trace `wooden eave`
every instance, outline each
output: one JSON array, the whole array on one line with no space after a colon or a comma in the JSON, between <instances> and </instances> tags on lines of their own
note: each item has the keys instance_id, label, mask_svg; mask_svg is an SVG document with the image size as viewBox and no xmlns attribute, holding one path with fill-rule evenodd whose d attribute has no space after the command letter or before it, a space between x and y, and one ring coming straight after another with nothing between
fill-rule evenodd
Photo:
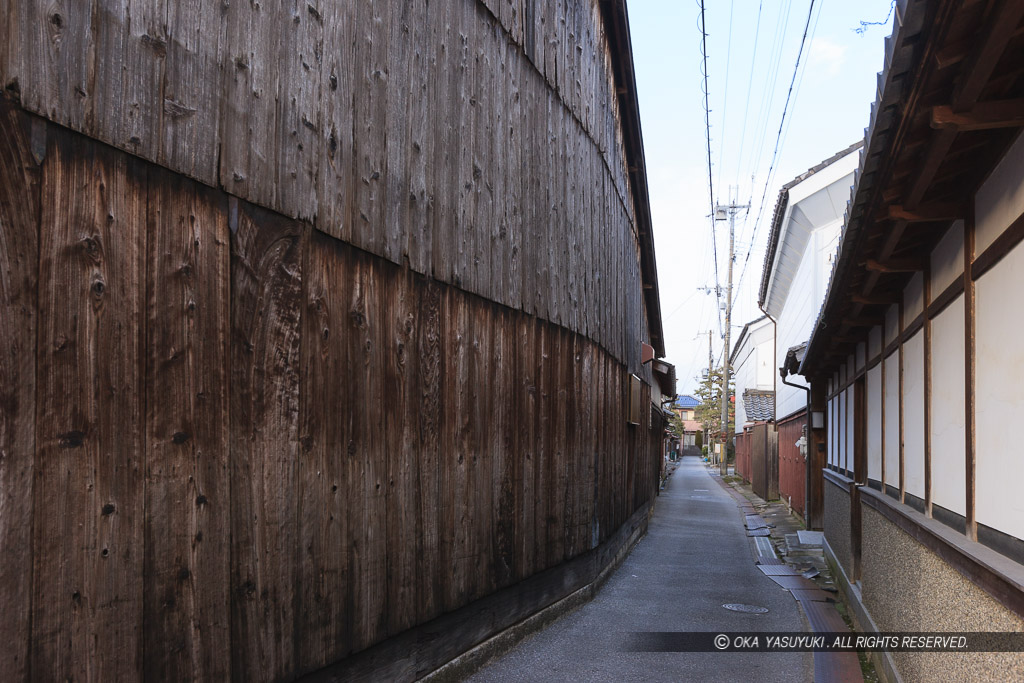
<instances>
[{"instance_id":1,"label":"wooden eave","mask_svg":"<svg viewBox=\"0 0 1024 683\"><path fill-rule=\"evenodd\" d=\"M898 299L913 270L877 268L877 264L898 263L902 266L925 259L955 219L944 210L956 205L968 206L979 187L1022 129L1014 124L978 130L932 125L936 107L950 107L949 111L993 118L993 112L1013 111L1013 107L978 106L1024 98L1024 0L987 1L905 0L898 2L893 34L886 41L886 69L879 75L879 97L873 106L864 152L844 224L843 238L827 295L809 344L802 370L806 377L830 371L830 355L840 347L834 339L847 336L853 328L847 321L861 321L878 306L863 301L887 297Z\"/></svg>"}]
</instances>

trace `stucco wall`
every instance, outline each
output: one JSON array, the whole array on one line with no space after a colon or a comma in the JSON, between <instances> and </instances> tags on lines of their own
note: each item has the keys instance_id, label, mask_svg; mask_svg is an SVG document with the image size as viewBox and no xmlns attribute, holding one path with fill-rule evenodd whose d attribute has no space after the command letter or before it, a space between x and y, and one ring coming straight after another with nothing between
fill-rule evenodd
<instances>
[{"instance_id":1,"label":"stucco wall","mask_svg":"<svg viewBox=\"0 0 1024 683\"><path fill-rule=\"evenodd\" d=\"M824 535L836 558L848 576L852 576L853 567L850 534L850 502L848 492L827 479L824 483Z\"/></svg>"},{"instance_id":2,"label":"stucco wall","mask_svg":"<svg viewBox=\"0 0 1024 683\"><path fill-rule=\"evenodd\" d=\"M863 506L861 580L863 603L881 632L975 632L1024 630L1024 621L998 603L933 553L871 508ZM904 681L999 681L1024 680L1024 653L892 653L893 660ZM830 536L829 543L838 552Z\"/></svg>"}]
</instances>

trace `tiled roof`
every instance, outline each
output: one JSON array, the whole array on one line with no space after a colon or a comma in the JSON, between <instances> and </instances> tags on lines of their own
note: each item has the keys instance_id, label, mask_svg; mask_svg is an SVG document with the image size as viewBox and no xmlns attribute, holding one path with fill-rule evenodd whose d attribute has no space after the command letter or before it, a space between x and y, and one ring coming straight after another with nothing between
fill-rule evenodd
<instances>
[{"instance_id":1,"label":"tiled roof","mask_svg":"<svg viewBox=\"0 0 1024 683\"><path fill-rule=\"evenodd\" d=\"M747 422L757 422L772 421L774 418L774 391L769 391L746 389L743 394L743 403Z\"/></svg>"},{"instance_id":2,"label":"tiled roof","mask_svg":"<svg viewBox=\"0 0 1024 683\"><path fill-rule=\"evenodd\" d=\"M684 409L690 409L698 407L700 405L700 401L696 398L690 395L680 395L675 403L676 407Z\"/></svg>"}]
</instances>

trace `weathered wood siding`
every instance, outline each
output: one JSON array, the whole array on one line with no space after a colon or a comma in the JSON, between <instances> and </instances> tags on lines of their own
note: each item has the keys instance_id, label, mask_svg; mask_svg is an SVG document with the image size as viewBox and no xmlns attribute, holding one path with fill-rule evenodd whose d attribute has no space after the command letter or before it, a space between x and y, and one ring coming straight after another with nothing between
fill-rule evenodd
<instances>
[{"instance_id":1,"label":"weathered wood siding","mask_svg":"<svg viewBox=\"0 0 1024 683\"><path fill-rule=\"evenodd\" d=\"M225 2L143 0L39 3L34 0L0 0L0 84L30 111L258 205L309 223L316 229L417 272L558 324L593 340L638 372L639 339L649 342L643 304L634 198L625 156L617 86L599 0L376 0Z\"/></svg>"},{"instance_id":2,"label":"weathered wood siding","mask_svg":"<svg viewBox=\"0 0 1024 683\"><path fill-rule=\"evenodd\" d=\"M655 495L660 457L661 418L646 415L640 427L626 424L629 366L582 333L424 275L290 219L29 115L0 99L0 397L0 537L5 545L0 594L3 671L7 680L286 680L324 666L578 556L609 538ZM608 225L596 209L586 223L598 233ZM595 243L580 241L597 256L614 258ZM523 146L525 156L544 146Z\"/></svg>"}]
</instances>

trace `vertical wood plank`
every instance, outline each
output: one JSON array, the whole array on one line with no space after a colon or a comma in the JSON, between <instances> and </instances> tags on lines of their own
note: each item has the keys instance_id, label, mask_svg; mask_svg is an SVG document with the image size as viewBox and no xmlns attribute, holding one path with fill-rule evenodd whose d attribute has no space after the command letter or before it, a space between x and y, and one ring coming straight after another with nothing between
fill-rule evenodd
<instances>
[{"instance_id":1,"label":"vertical wood plank","mask_svg":"<svg viewBox=\"0 0 1024 683\"><path fill-rule=\"evenodd\" d=\"M405 8L409 30L407 38L411 43L411 57L409 73L408 110L407 115L410 147L408 165L409 186L406 253L412 270L423 275L432 275L432 236L430 226L431 215L430 206L432 197L429 191L428 168L434 158L435 139L429 116L431 101L438 82L431 63L434 58L433 47L431 43L432 15L438 12L436 7L428 11L426 0L411 0ZM437 168L431 168L431 175L436 174Z\"/></svg>"},{"instance_id":2,"label":"vertical wood plank","mask_svg":"<svg viewBox=\"0 0 1024 683\"><path fill-rule=\"evenodd\" d=\"M384 128L386 139L383 179L385 203L382 248L381 255L392 262L403 263L406 254L411 207L416 201L410 185L410 164L414 157L411 134L416 103L412 96L410 73L414 47L411 22L415 18L409 14L414 3L404 2L394 7L387 30L388 49L386 55L387 88L385 93ZM421 120L428 117L424 112L418 116Z\"/></svg>"},{"instance_id":3,"label":"vertical wood plank","mask_svg":"<svg viewBox=\"0 0 1024 683\"><path fill-rule=\"evenodd\" d=\"M143 609L143 427L144 363L141 357L144 323L142 312L145 252L146 168L138 161L54 128L49 130L50 140L43 174L38 344L37 467L35 490L32 641L31 676L42 679L120 680L141 678L142 636L137 621Z\"/></svg>"},{"instance_id":4,"label":"vertical wood plank","mask_svg":"<svg viewBox=\"0 0 1024 683\"><path fill-rule=\"evenodd\" d=\"M94 83L90 76L88 60L81 58L86 55L94 38L90 5L68 0L58 0L50 3L24 3L19 5L18 23L10 23L20 36L21 54L11 54L11 68L18 60L19 87L23 106L62 125L79 130L84 126Z\"/></svg>"},{"instance_id":5,"label":"vertical wood plank","mask_svg":"<svg viewBox=\"0 0 1024 683\"><path fill-rule=\"evenodd\" d=\"M321 3L319 10L322 16L325 48L321 63L319 150L321 150L317 181L318 212L315 226L327 234L345 241L351 241L353 224L354 163L353 134L353 94L356 80L353 67L355 44L356 3L350 2Z\"/></svg>"},{"instance_id":6,"label":"vertical wood plank","mask_svg":"<svg viewBox=\"0 0 1024 683\"><path fill-rule=\"evenodd\" d=\"M523 146L522 73L525 60L518 50L510 48L506 51L505 76L501 79L504 88L503 109L505 113L505 128L497 136L505 145L498 150L505 160L502 166L505 205L502 220L502 227L506 236L505 244L498 254L498 258L504 258L507 271L507 281L506 304L515 310L524 306L522 274L523 270L523 237L525 232L523 198L523 182L520 177L525 171Z\"/></svg>"},{"instance_id":7,"label":"vertical wood plank","mask_svg":"<svg viewBox=\"0 0 1024 683\"><path fill-rule=\"evenodd\" d=\"M490 447L492 429L492 404L495 399L493 344L494 319L498 306L482 304L478 297L467 297L470 323L468 402L466 407L469 418L467 437L468 481L468 520L471 528L469 548L472 555L469 566L468 598L473 600L494 591L495 561L492 540L494 511L493 504L493 453Z\"/></svg>"},{"instance_id":8,"label":"vertical wood plank","mask_svg":"<svg viewBox=\"0 0 1024 683\"><path fill-rule=\"evenodd\" d=\"M303 250L299 396L299 448L295 479L297 553L295 561L295 621L294 634L296 665L300 670L315 670L349 654L353 647L355 584L350 559L354 547L352 531L361 522L361 481L353 471L351 415L360 399L349 384L358 369L349 365L348 306L354 284L354 263L350 252L337 241L313 230Z\"/></svg>"},{"instance_id":9,"label":"vertical wood plank","mask_svg":"<svg viewBox=\"0 0 1024 683\"><path fill-rule=\"evenodd\" d=\"M517 366L519 370L517 381L519 387L518 422L521 427L516 434L517 472L518 484L517 488L516 575L518 579L526 578L536 570L536 550L534 534L536 513L535 484L535 464L537 459L538 405L537 348L539 340L539 324L535 317L517 316L521 322L517 327Z\"/></svg>"},{"instance_id":10,"label":"vertical wood plank","mask_svg":"<svg viewBox=\"0 0 1024 683\"><path fill-rule=\"evenodd\" d=\"M387 269L393 271L385 277L384 321L384 428L385 450L387 457L387 565L388 629L391 634L402 632L417 623L415 609L409 609L416 604L417 533L420 523L418 454L415 448L419 431L419 360L417 356L417 331L420 307L419 292L423 281L413 278L411 272Z\"/></svg>"},{"instance_id":11,"label":"vertical wood plank","mask_svg":"<svg viewBox=\"0 0 1024 683\"><path fill-rule=\"evenodd\" d=\"M328 4L322 0L275 0L281 3L275 28L281 45L274 61L278 77L276 136L277 166L274 170L275 209L289 216L311 221L317 214L317 181L321 156L320 149L321 82L324 28L324 19L320 9Z\"/></svg>"},{"instance_id":12,"label":"vertical wood plank","mask_svg":"<svg viewBox=\"0 0 1024 683\"><path fill-rule=\"evenodd\" d=\"M475 80L478 71L476 63L476 2L464 2L455 8L453 18L454 58L454 89L451 93L453 104L457 110L452 112L452 121L459 133L459 141L457 145L455 186L450 189L455 193L456 201L454 230L455 260L451 282L457 287L474 292L479 291L480 283L476 279L475 261L478 240L477 227L474 222L476 197L473 190L476 176L474 157L475 152L474 119L472 102L476 96L478 85Z\"/></svg>"},{"instance_id":13,"label":"vertical wood plank","mask_svg":"<svg viewBox=\"0 0 1024 683\"><path fill-rule=\"evenodd\" d=\"M350 480L362 487L354 501L363 511L362 526L353 532L354 554L354 572L358 582L355 589L357 620L352 649L359 650L381 638L387 631L386 559L387 555L386 520L387 490L386 486L387 460L385 452L383 402L384 344L385 326L383 313L380 268L368 254L358 253L355 260L355 286L351 296L349 312L349 363L353 370L352 395L361 399L355 402L351 412L353 423L354 466L360 467Z\"/></svg>"},{"instance_id":14,"label":"vertical wood plank","mask_svg":"<svg viewBox=\"0 0 1024 683\"><path fill-rule=\"evenodd\" d=\"M139 37L140 42L156 55L166 49L160 107L163 111L157 162L210 185L216 185L219 171L217 166L221 140L221 100L225 76L221 70L221 63L227 60L226 25L219 5L200 0L167 3L165 10L168 36L163 46L158 38L162 14L151 17L145 33L149 38Z\"/></svg>"},{"instance_id":15,"label":"vertical wood plank","mask_svg":"<svg viewBox=\"0 0 1024 683\"><path fill-rule=\"evenodd\" d=\"M494 512L492 528L492 552L495 559L495 588L502 588L513 583L515 566L515 507L514 472L516 448L513 435L520 427L514 416L515 404L517 399L515 342L513 317L508 310L499 310L495 322L492 356L495 370L492 374L492 386L498 390L492 393L490 451L493 455L492 468L492 508Z\"/></svg>"},{"instance_id":16,"label":"vertical wood plank","mask_svg":"<svg viewBox=\"0 0 1024 683\"><path fill-rule=\"evenodd\" d=\"M383 254L385 239L386 164L388 68L390 3L383 0L357 2L355 55L352 67L354 71L353 111L354 211L352 219L352 244L372 253Z\"/></svg>"},{"instance_id":17,"label":"vertical wood plank","mask_svg":"<svg viewBox=\"0 0 1024 683\"><path fill-rule=\"evenodd\" d=\"M33 476L35 468L37 280L39 266L40 184L39 168L31 153L32 123L28 116L0 99L0 274L0 318L5 322L0 328L0 548L4 549L4 561L0 563L0 640L4 645L0 650L0 670L12 680L27 680L29 676L30 620L33 560L32 548ZM45 125L36 120L37 134L45 134Z\"/></svg>"},{"instance_id":18,"label":"vertical wood plank","mask_svg":"<svg viewBox=\"0 0 1024 683\"><path fill-rule=\"evenodd\" d=\"M290 13L275 0L265 4L242 2L230 3L224 15L226 41L230 48L231 59L223 68L223 95L220 127L223 132L220 154L219 184L228 192L263 206L277 206L280 143L279 134L287 122L278 122L279 62L281 58L281 25L291 20Z\"/></svg>"},{"instance_id":19,"label":"vertical wood plank","mask_svg":"<svg viewBox=\"0 0 1024 683\"><path fill-rule=\"evenodd\" d=\"M431 264L433 277L451 283L454 266L454 240L457 217L457 188L458 142L453 107L460 105L454 101L459 78L456 66L457 49L460 41L453 27L453 3L446 2L428 12L431 41L435 48L430 65L430 79L433 85L431 95L431 109L451 125L433 127L432 172L427 180L429 196L428 222L431 235Z\"/></svg>"},{"instance_id":20,"label":"vertical wood plank","mask_svg":"<svg viewBox=\"0 0 1024 683\"><path fill-rule=\"evenodd\" d=\"M230 261L226 198L173 173L151 169L148 224L146 361L145 600L145 677L229 679L230 675L230 608L229 604L230 500L228 421L228 346Z\"/></svg>"},{"instance_id":21,"label":"vertical wood plank","mask_svg":"<svg viewBox=\"0 0 1024 683\"><path fill-rule=\"evenodd\" d=\"M239 679L268 680L290 676L296 666L295 642L296 612L293 598L297 557L297 482L302 256L309 233L300 224L242 202L232 202L228 212L231 236L231 542L232 675Z\"/></svg>"},{"instance_id":22,"label":"vertical wood plank","mask_svg":"<svg viewBox=\"0 0 1024 683\"><path fill-rule=\"evenodd\" d=\"M442 563L442 510L444 503L441 485L441 435L444 416L442 378L443 354L446 347L443 332L447 311L442 309L443 298L440 287L432 280L422 280L420 299L420 323L417 335L419 403L419 432L418 436L420 513L417 546L418 621L426 621L440 613L443 603L442 579L448 575L448 567Z\"/></svg>"}]
</instances>

